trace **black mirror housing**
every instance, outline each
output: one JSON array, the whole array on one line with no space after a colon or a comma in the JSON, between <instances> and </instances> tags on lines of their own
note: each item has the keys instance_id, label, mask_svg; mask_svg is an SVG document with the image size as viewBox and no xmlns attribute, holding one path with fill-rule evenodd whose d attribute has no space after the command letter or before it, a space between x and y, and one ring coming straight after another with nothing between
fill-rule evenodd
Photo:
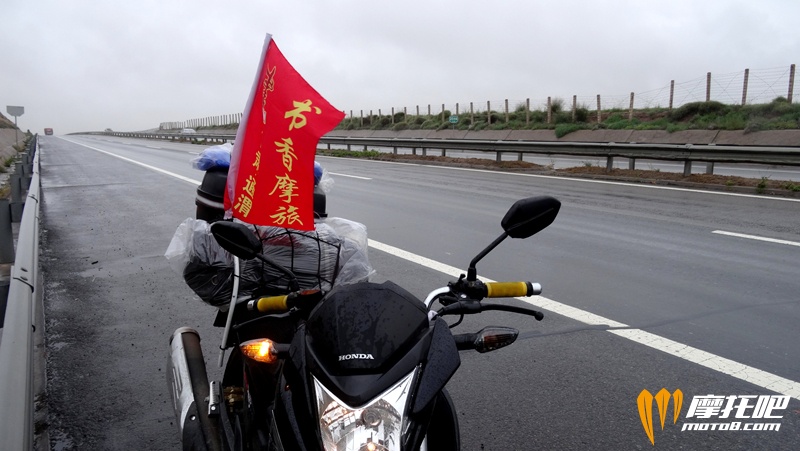
<instances>
[{"instance_id":1,"label":"black mirror housing","mask_svg":"<svg viewBox=\"0 0 800 451\"><path fill-rule=\"evenodd\" d=\"M559 200L549 196L539 196L519 200L515 202L501 221L501 225L508 235L513 238L527 238L539 232L551 224L558 214L561 204Z\"/></svg>"},{"instance_id":2,"label":"black mirror housing","mask_svg":"<svg viewBox=\"0 0 800 451\"><path fill-rule=\"evenodd\" d=\"M240 259L249 260L254 258L262 252L262 244L259 239L247 225L228 221L217 221L211 225L211 233L219 244L227 251Z\"/></svg>"}]
</instances>

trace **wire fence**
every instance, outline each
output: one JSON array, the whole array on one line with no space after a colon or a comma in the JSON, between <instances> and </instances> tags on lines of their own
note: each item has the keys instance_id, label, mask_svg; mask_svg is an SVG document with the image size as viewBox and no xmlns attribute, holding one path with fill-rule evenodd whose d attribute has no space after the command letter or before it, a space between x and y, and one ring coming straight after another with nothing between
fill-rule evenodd
<instances>
[{"instance_id":1,"label":"wire fence","mask_svg":"<svg viewBox=\"0 0 800 451\"><path fill-rule=\"evenodd\" d=\"M708 73L702 77L677 83L673 79L668 85L644 92L615 95L574 95L570 97L542 96L520 99L501 99L406 106L398 106L365 110L353 110L345 111L346 116L351 118L395 115L399 113L417 116L431 116L451 114L481 113L494 112L507 115L516 111L533 111L552 112L555 106L562 111L579 109L597 111L598 120L603 110L672 109L692 102L715 101L730 105L763 104L768 103L781 96L792 104L795 80L795 63L787 67L750 70L720 74ZM208 127L228 127L239 123L243 113L236 113L171 122L160 123L159 130Z\"/></svg>"},{"instance_id":2,"label":"wire fence","mask_svg":"<svg viewBox=\"0 0 800 451\"><path fill-rule=\"evenodd\" d=\"M667 85L648 91L618 95L574 95L570 97L548 96L531 97L524 99L500 99L451 103L444 103L394 107L365 110L352 110L344 112L351 118L390 115L401 113L418 116L426 115L431 116L445 113L454 114L497 112L502 114L518 111L549 111L556 103L561 110L568 110L576 108L590 110L622 110L662 108L671 109L689 103L707 101L717 101L725 104L736 105L769 103L780 96L793 103L795 64L786 67L754 70L746 69L744 71L721 74L708 73L702 77L677 83L673 80Z\"/></svg>"}]
</instances>

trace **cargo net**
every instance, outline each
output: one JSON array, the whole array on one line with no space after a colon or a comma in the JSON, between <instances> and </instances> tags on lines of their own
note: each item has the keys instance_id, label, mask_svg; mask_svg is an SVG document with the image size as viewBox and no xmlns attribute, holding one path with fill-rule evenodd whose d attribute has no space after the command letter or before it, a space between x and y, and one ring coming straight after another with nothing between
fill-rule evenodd
<instances>
[{"instance_id":1,"label":"cargo net","mask_svg":"<svg viewBox=\"0 0 800 451\"><path fill-rule=\"evenodd\" d=\"M274 227L256 227L255 231L263 245L262 255L292 271L296 275L300 289L319 289L329 292L340 273L340 252L345 242L331 227L324 223L317 223L314 231L303 231ZM223 308L230 302L233 289L234 257L222 249L210 232L209 224L205 221L188 219L177 231L168 251L168 259L175 259L187 285L206 303ZM258 259L240 261L240 279L238 297L287 294L291 289L288 276L273 266Z\"/></svg>"},{"instance_id":2,"label":"cargo net","mask_svg":"<svg viewBox=\"0 0 800 451\"><path fill-rule=\"evenodd\" d=\"M339 260L341 241L336 235L326 237L318 230L308 232L274 227L259 227L257 231L263 246L263 255L289 269L296 276L301 290L318 288L328 292L335 282ZM288 292L290 285L288 276L274 267L255 258L244 263L242 274L255 270L259 275L259 294L278 294Z\"/></svg>"}]
</instances>

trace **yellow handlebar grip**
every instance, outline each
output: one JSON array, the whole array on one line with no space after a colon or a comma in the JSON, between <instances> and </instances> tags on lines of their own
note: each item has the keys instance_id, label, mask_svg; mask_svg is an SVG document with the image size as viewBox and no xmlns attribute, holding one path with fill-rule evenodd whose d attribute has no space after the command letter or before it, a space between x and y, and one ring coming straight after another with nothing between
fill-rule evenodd
<instances>
[{"instance_id":1,"label":"yellow handlebar grip","mask_svg":"<svg viewBox=\"0 0 800 451\"><path fill-rule=\"evenodd\" d=\"M256 306L257 310L262 313L273 312L284 312L289 310L287 303L288 295L283 295L279 296L264 297L257 300Z\"/></svg>"},{"instance_id":2,"label":"yellow handlebar grip","mask_svg":"<svg viewBox=\"0 0 800 451\"><path fill-rule=\"evenodd\" d=\"M514 297L529 296L533 291L529 282L486 282L486 289L487 292L486 297L492 298L507 297Z\"/></svg>"}]
</instances>

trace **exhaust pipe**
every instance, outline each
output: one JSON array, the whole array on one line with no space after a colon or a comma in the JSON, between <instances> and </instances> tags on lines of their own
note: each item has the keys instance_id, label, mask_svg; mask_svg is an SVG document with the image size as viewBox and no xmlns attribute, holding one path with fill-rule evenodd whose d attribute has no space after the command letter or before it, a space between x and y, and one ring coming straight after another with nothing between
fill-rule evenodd
<instances>
[{"instance_id":1,"label":"exhaust pipe","mask_svg":"<svg viewBox=\"0 0 800 451\"><path fill-rule=\"evenodd\" d=\"M182 438L183 450L220 450L218 426L216 419L209 416L210 389L201 347L199 334L194 329L183 327L176 330L170 338L170 354L167 364L167 372L168 384L178 425Z\"/></svg>"}]
</instances>

